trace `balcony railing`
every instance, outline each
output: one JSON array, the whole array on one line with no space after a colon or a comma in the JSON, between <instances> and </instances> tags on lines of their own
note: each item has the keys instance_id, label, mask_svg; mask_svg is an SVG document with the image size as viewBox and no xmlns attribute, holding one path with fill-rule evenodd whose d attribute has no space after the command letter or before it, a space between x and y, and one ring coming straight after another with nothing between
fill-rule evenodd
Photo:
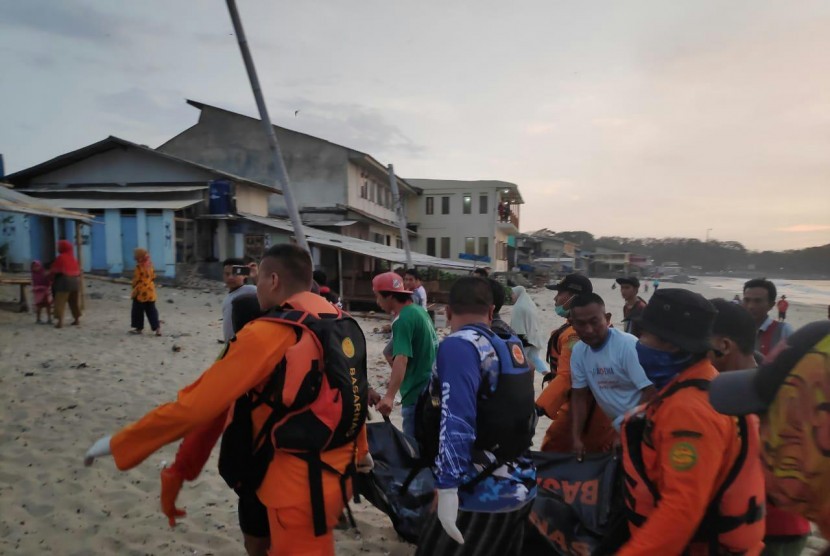
<instances>
[{"instance_id":1,"label":"balcony railing","mask_svg":"<svg viewBox=\"0 0 830 556\"><path fill-rule=\"evenodd\" d=\"M505 214L497 215L497 223L502 224L512 224L518 231L519 227L519 217L517 213L511 210Z\"/></svg>"}]
</instances>

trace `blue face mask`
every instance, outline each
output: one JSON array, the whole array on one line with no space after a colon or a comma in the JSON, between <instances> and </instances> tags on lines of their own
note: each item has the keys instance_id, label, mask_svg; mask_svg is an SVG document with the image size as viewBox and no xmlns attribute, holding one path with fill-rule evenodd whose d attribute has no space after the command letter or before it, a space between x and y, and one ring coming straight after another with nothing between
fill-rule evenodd
<instances>
[{"instance_id":1,"label":"blue face mask","mask_svg":"<svg viewBox=\"0 0 830 556\"><path fill-rule=\"evenodd\" d=\"M562 305L555 305L554 310L555 308L555 313L561 317L566 318L567 318L569 314L569 310L564 307L566 306Z\"/></svg>"},{"instance_id":2,"label":"blue face mask","mask_svg":"<svg viewBox=\"0 0 830 556\"><path fill-rule=\"evenodd\" d=\"M658 390L662 389L666 385L679 373L689 367L692 361L692 355L684 352L667 352L646 346L638 341L636 347L638 358L647 376Z\"/></svg>"}]
</instances>

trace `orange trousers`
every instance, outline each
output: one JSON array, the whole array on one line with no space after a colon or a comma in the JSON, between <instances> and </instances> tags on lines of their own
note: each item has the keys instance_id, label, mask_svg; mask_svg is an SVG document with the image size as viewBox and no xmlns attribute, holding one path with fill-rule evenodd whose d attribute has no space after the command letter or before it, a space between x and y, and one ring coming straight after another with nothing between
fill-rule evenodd
<instances>
[{"instance_id":1,"label":"orange trousers","mask_svg":"<svg viewBox=\"0 0 830 556\"><path fill-rule=\"evenodd\" d=\"M582 436L584 446L586 453L597 453L610 452L618 435L611 422L602 410L597 405L592 399L593 408ZM565 403L560 409L546 432L541 448L542 452L568 453L573 451L573 444L572 421L569 403Z\"/></svg>"},{"instance_id":2,"label":"orange trousers","mask_svg":"<svg viewBox=\"0 0 830 556\"><path fill-rule=\"evenodd\" d=\"M338 522L344 510L342 498L338 489L337 496L326 496L325 500L326 518L328 530L325 535L317 537L314 533L311 505L304 507L268 508L268 514L271 542L269 556L335 556L333 528Z\"/></svg>"}]
</instances>

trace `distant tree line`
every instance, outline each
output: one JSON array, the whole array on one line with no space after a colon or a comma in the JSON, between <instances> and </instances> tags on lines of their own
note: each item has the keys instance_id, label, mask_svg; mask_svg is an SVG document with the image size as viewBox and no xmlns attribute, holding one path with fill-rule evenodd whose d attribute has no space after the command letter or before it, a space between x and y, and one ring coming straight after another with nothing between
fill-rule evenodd
<instances>
[{"instance_id":1,"label":"distant tree line","mask_svg":"<svg viewBox=\"0 0 830 556\"><path fill-rule=\"evenodd\" d=\"M782 251L749 251L740 242L711 240L703 241L692 238L630 238L614 236L596 238L586 231L570 231L557 234L558 236L581 245L584 250L591 252L600 247L645 255L653 259L656 265L671 261L677 263L686 268L697 267L703 271L713 273L728 272L773 277L777 276L813 278L830 278L830 244L802 249Z\"/></svg>"}]
</instances>

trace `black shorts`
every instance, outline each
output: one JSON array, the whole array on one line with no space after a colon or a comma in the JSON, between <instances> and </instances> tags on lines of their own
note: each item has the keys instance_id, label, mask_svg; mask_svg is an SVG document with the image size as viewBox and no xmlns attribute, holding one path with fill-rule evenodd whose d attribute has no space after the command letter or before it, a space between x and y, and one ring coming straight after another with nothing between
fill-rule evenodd
<instances>
[{"instance_id":1,"label":"black shorts","mask_svg":"<svg viewBox=\"0 0 830 556\"><path fill-rule=\"evenodd\" d=\"M266 538L270 537L269 523L267 509L258 498L255 493L240 493L238 509L239 524L242 531L245 535L256 537Z\"/></svg>"}]
</instances>

